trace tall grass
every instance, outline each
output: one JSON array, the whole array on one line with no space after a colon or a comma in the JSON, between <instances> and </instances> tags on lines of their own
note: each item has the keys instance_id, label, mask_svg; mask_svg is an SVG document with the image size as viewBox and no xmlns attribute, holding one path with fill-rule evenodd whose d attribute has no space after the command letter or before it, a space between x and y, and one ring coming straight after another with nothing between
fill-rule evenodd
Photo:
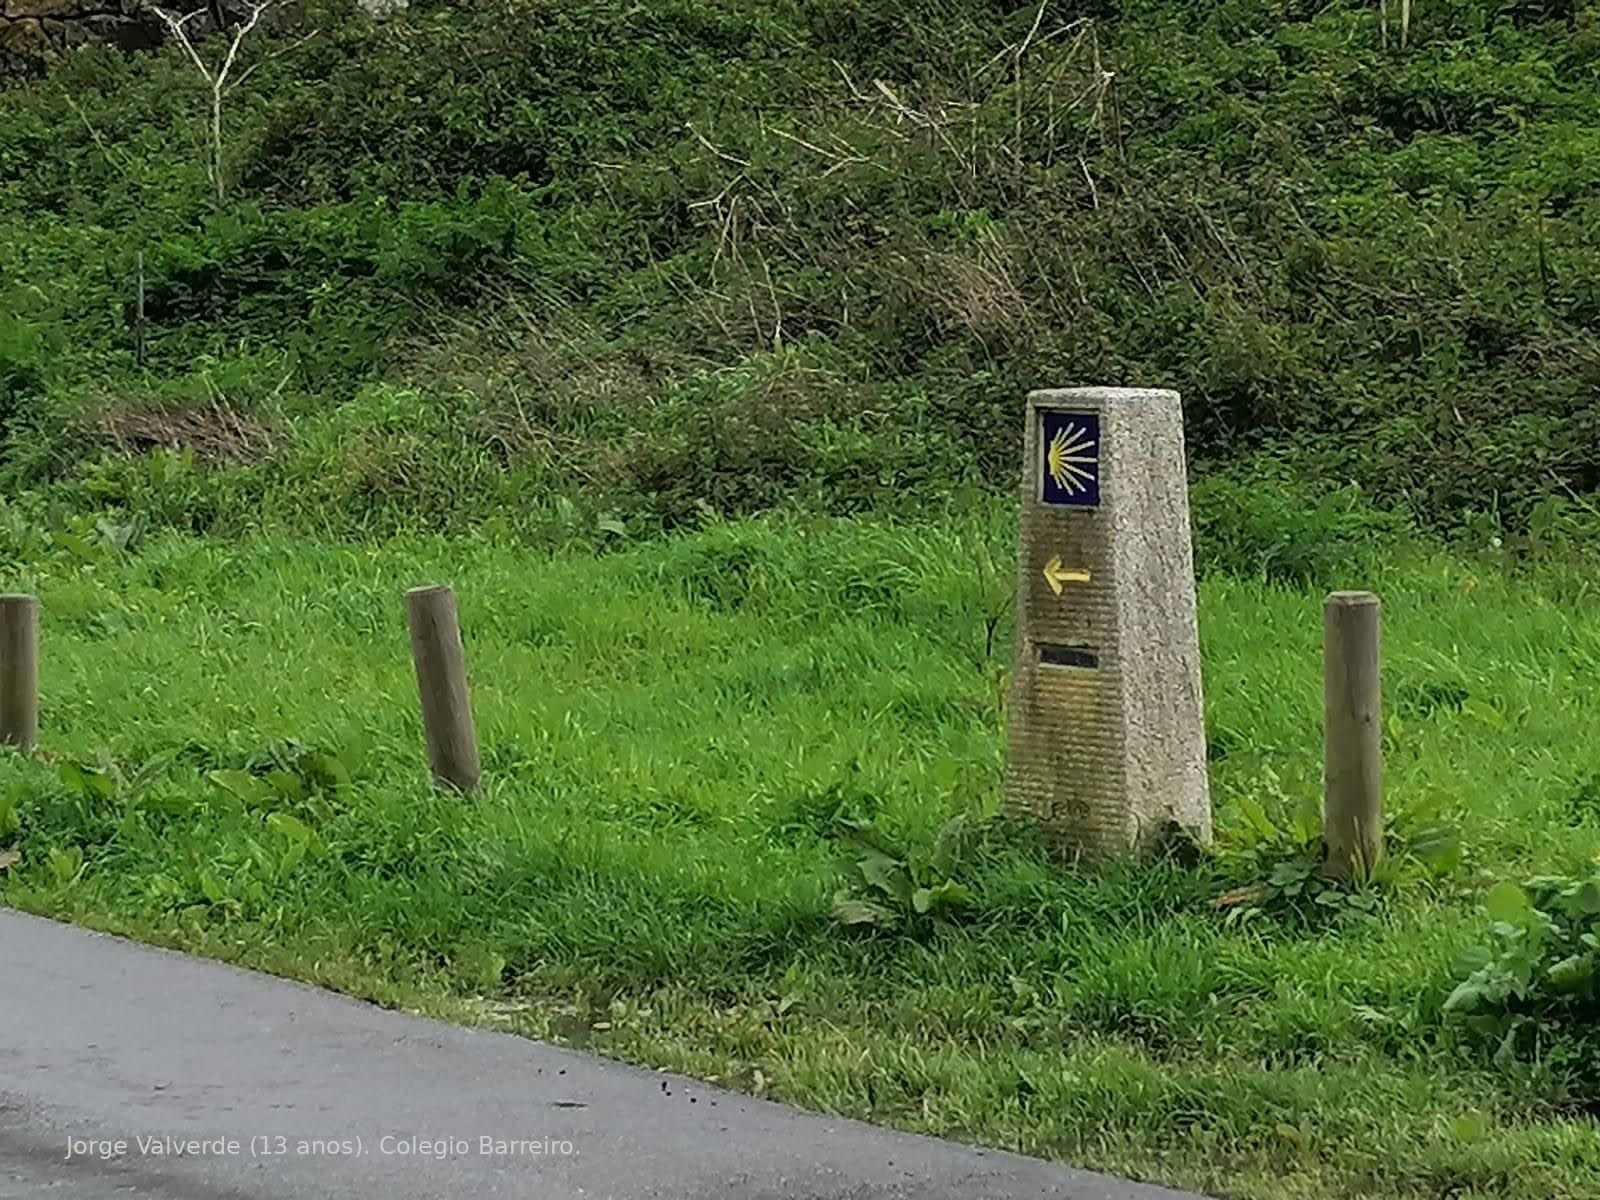
<instances>
[{"instance_id":1,"label":"tall grass","mask_svg":"<svg viewBox=\"0 0 1600 1200\"><path fill-rule=\"evenodd\" d=\"M50 552L7 567L0 584L38 588L46 611L45 740L38 757L0 759L22 861L0 877L5 902L329 984L387 1002L552 1037L835 1111L1243 1197L1584 1197L1600 1190L1600 1130L1560 1074L1533 1064L1503 1071L1441 1016L1456 952L1484 932L1478 904L1490 880L1585 863L1600 843L1595 725L1600 716L1600 627L1574 573L1549 564L1526 576L1424 549L1393 552L1353 580L1385 595L1388 798L1400 831L1446 823L1460 833L1461 860L1440 869L1405 861L1370 914L1264 910L1240 922L1213 907L1221 892L1250 880L1253 812L1286 829L1319 786L1319 590L1213 570L1200 587L1218 850L1202 859L1090 870L1051 862L1022 831L997 825L1003 718L996 696L1009 645L1004 585L1014 529L1006 506L981 505L928 523L771 517L608 550L540 550L500 538L409 538L379 546L267 537L228 545L165 533L128 552ZM399 599L404 587L433 579L459 589L488 789L470 802L428 788ZM976 828L954 871L976 901L951 922L884 936L845 931L828 914L851 857L843 822L868 822L896 845L925 845L958 814Z\"/></svg>"}]
</instances>

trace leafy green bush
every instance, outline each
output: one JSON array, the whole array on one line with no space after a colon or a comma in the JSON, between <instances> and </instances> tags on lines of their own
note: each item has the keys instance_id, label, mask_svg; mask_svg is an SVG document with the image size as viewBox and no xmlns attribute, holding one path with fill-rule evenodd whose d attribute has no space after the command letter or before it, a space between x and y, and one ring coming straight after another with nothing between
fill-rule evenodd
<instances>
[{"instance_id":1,"label":"leafy green bush","mask_svg":"<svg viewBox=\"0 0 1600 1200\"><path fill-rule=\"evenodd\" d=\"M38 331L15 319L0 315L0 457L4 457L5 441L14 421L23 414L25 405L43 393L45 382L42 337Z\"/></svg>"},{"instance_id":2,"label":"leafy green bush","mask_svg":"<svg viewBox=\"0 0 1600 1200\"><path fill-rule=\"evenodd\" d=\"M832 913L835 920L847 927L905 931L919 937L955 921L974 907L976 898L971 888L955 877L960 869L963 849L970 847L974 832L965 816L955 816L941 827L931 847L898 848L868 821L842 820L838 829L856 852L850 883L834 894Z\"/></svg>"},{"instance_id":3,"label":"leafy green bush","mask_svg":"<svg viewBox=\"0 0 1600 1200\"><path fill-rule=\"evenodd\" d=\"M1373 880L1342 881L1325 873L1320 804L1309 794L1294 804L1283 794L1275 774L1269 768L1264 774L1264 783L1279 817L1275 818L1255 796L1239 795L1232 804L1239 817L1237 825L1224 831L1219 848L1221 865L1235 883L1214 902L1229 924L1244 924L1272 918L1286 919L1296 925L1315 924L1344 917L1371 917L1380 909L1380 895Z\"/></svg>"},{"instance_id":4,"label":"leafy green bush","mask_svg":"<svg viewBox=\"0 0 1600 1200\"><path fill-rule=\"evenodd\" d=\"M1253 480L1230 476L1205 478L1192 487L1191 501L1196 533L1197 568L1203 573L1214 571L1299 588L1351 581L1407 528L1403 518L1376 509L1358 488L1348 486L1314 498L1304 488L1275 476L1270 464L1264 464Z\"/></svg>"},{"instance_id":5,"label":"leafy green bush","mask_svg":"<svg viewBox=\"0 0 1600 1200\"><path fill-rule=\"evenodd\" d=\"M298 211L272 211L248 203L204 221L196 230L173 232L153 243L146 254L146 312L152 361L168 370L198 350L224 354L232 345L276 346L293 352L297 378L312 388L370 373L383 344L421 310L471 301L483 279L513 262L520 224L534 199L489 176L478 188L441 202L387 202L383 197Z\"/></svg>"},{"instance_id":6,"label":"leafy green bush","mask_svg":"<svg viewBox=\"0 0 1600 1200\"><path fill-rule=\"evenodd\" d=\"M1437 812L1438 801L1391 807L1384 826L1385 855L1368 877L1336 878L1327 869L1320 796L1310 790L1291 798L1270 766L1264 768L1252 790L1231 798L1231 819L1219 829L1216 859L1230 886L1213 904L1231 925L1278 919L1302 928L1346 919L1367 920L1381 913L1387 890L1408 877L1436 878L1448 875L1461 865L1460 832Z\"/></svg>"},{"instance_id":7,"label":"leafy green bush","mask_svg":"<svg viewBox=\"0 0 1600 1200\"><path fill-rule=\"evenodd\" d=\"M1586 1105L1600 1103L1600 871L1586 874L1529 878L1523 886L1503 881L1490 891L1486 907L1493 922L1490 944L1463 950L1457 961L1458 974L1464 975L1445 1003L1445 1012L1464 1022L1475 1034L1494 1043L1497 1063L1527 1060L1564 1081L1575 1098Z\"/></svg>"}]
</instances>

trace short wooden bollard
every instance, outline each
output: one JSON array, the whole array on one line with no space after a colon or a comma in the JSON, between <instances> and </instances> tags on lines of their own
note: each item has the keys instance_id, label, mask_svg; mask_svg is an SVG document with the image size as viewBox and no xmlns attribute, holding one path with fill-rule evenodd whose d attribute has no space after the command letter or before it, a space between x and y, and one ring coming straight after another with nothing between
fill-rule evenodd
<instances>
[{"instance_id":1,"label":"short wooden bollard","mask_svg":"<svg viewBox=\"0 0 1600 1200\"><path fill-rule=\"evenodd\" d=\"M36 743L38 732L38 648L39 604L36 597L28 595L0 595L0 745L30 749Z\"/></svg>"},{"instance_id":2,"label":"short wooden bollard","mask_svg":"<svg viewBox=\"0 0 1600 1200\"><path fill-rule=\"evenodd\" d=\"M405 598L410 637L426 740L433 777L441 784L462 792L474 792L479 785L481 770L470 705L463 645L459 630L456 600L450 587L434 586L408 590Z\"/></svg>"},{"instance_id":3,"label":"short wooden bollard","mask_svg":"<svg viewBox=\"0 0 1600 1200\"><path fill-rule=\"evenodd\" d=\"M1335 592L1326 598L1324 609L1325 762L1323 828L1328 870L1338 878L1370 874L1384 855L1382 796L1380 641L1380 599L1369 592Z\"/></svg>"}]
</instances>

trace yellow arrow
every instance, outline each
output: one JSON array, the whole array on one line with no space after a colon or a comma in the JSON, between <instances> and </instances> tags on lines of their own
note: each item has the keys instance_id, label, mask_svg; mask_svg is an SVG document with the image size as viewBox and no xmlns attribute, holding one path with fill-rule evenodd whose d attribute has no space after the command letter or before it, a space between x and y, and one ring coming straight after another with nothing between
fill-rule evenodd
<instances>
[{"instance_id":1,"label":"yellow arrow","mask_svg":"<svg viewBox=\"0 0 1600 1200\"><path fill-rule=\"evenodd\" d=\"M1043 575L1055 595L1061 595L1065 584L1071 582L1088 583L1091 579L1091 573L1087 570L1073 570L1063 568L1061 557L1058 555L1051 558L1044 568Z\"/></svg>"}]
</instances>

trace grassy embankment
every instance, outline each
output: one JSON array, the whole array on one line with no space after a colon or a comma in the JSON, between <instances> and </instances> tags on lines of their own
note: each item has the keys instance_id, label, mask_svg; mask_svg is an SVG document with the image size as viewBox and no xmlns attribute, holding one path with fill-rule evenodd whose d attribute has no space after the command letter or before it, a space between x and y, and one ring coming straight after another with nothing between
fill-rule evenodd
<instances>
[{"instance_id":1,"label":"grassy embankment","mask_svg":"<svg viewBox=\"0 0 1600 1200\"><path fill-rule=\"evenodd\" d=\"M77 54L39 81L0 94L0 487L224 535L267 520L304 531L365 534L503 524L540 538L612 515L637 531L786 504L853 513L969 486L1010 490L1020 395L1041 384L1134 383L1182 389L1195 459L1211 472L1269 452L1314 485L1353 481L1433 527L1498 526L1600 486L1600 175L1600 18L1567 0L1457 1L1415 12L1405 39L1387 6L1221 0L1202 9L1155 0L1077 8L972 1L666 0L424 6L385 26L320 0L297 29L255 40L225 110L224 202L206 175L205 91L181 52L124 60L109 49ZM145 364L136 361L135 280L143 257ZM162 443L193 453L151 463L137 452Z\"/></svg>"}]
</instances>

